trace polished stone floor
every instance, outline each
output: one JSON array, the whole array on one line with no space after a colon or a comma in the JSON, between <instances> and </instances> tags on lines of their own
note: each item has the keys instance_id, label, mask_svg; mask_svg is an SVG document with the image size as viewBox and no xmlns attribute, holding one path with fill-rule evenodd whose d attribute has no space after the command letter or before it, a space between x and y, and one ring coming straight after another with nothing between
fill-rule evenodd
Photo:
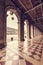
<instances>
[{"instance_id":1,"label":"polished stone floor","mask_svg":"<svg viewBox=\"0 0 43 65\"><path fill-rule=\"evenodd\" d=\"M32 41L33 40L27 41L27 40L23 42L17 41L15 41L15 40L7 43L7 47L2 49L0 49L0 65L43 65L43 39L41 38L37 41L38 40Z\"/></svg>"}]
</instances>

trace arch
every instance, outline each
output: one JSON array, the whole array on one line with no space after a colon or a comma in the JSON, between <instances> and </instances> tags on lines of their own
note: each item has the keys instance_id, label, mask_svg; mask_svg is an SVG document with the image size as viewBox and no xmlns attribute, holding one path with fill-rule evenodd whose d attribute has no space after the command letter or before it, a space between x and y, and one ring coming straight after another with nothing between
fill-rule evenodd
<instances>
[{"instance_id":1,"label":"arch","mask_svg":"<svg viewBox=\"0 0 43 65\"><path fill-rule=\"evenodd\" d=\"M24 22L24 32L25 30L24 34L24 39L28 41L29 39L29 23L28 19L25 19ZM27 29L25 29L25 28L26 28Z\"/></svg>"},{"instance_id":2,"label":"arch","mask_svg":"<svg viewBox=\"0 0 43 65\"><path fill-rule=\"evenodd\" d=\"M19 22L20 20L20 16L21 18L20 14L21 13L17 10L18 9L13 6L8 6L5 8L5 12L9 11L7 10L12 10L13 13L17 16L18 20ZM6 16L7 16L7 15L6 14Z\"/></svg>"},{"instance_id":3,"label":"arch","mask_svg":"<svg viewBox=\"0 0 43 65\"><path fill-rule=\"evenodd\" d=\"M5 8L6 16L7 18L7 11L11 10L17 17L18 21L18 40L20 40L20 23L21 15L20 11L16 10L18 9L13 6L8 6Z\"/></svg>"}]
</instances>

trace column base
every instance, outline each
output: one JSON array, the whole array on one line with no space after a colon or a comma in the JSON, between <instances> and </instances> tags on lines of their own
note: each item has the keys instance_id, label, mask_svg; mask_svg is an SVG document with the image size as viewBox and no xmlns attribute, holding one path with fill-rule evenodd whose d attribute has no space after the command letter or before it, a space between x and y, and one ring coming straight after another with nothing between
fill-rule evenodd
<instances>
[{"instance_id":1,"label":"column base","mask_svg":"<svg viewBox=\"0 0 43 65\"><path fill-rule=\"evenodd\" d=\"M21 39L21 41L25 41L25 39Z\"/></svg>"},{"instance_id":2,"label":"column base","mask_svg":"<svg viewBox=\"0 0 43 65\"><path fill-rule=\"evenodd\" d=\"M29 37L29 39L32 39L32 37Z\"/></svg>"},{"instance_id":3,"label":"column base","mask_svg":"<svg viewBox=\"0 0 43 65\"><path fill-rule=\"evenodd\" d=\"M0 43L0 49L5 48L7 46L3 43Z\"/></svg>"}]
</instances>

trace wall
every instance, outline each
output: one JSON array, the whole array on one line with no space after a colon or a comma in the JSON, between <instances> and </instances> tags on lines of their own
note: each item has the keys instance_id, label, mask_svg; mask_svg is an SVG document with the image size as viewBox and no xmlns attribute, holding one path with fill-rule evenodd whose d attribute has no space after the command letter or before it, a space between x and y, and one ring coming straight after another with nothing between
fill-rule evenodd
<instances>
[{"instance_id":1,"label":"wall","mask_svg":"<svg viewBox=\"0 0 43 65\"><path fill-rule=\"evenodd\" d=\"M4 7L4 4L1 0L0 2L0 48L4 47L6 44L6 19L5 15L6 15Z\"/></svg>"}]
</instances>

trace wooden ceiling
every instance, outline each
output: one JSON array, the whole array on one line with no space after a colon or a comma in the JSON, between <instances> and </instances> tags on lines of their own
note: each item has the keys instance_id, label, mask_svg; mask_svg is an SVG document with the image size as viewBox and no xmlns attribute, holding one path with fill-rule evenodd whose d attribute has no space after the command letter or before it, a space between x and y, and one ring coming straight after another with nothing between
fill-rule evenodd
<instances>
[{"instance_id":1,"label":"wooden ceiling","mask_svg":"<svg viewBox=\"0 0 43 65\"><path fill-rule=\"evenodd\" d=\"M31 18L32 22L34 21L38 28L43 32L43 0L11 0L17 8L19 8L24 15L27 15ZM30 19L29 18L29 20L30 20Z\"/></svg>"}]
</instances>

